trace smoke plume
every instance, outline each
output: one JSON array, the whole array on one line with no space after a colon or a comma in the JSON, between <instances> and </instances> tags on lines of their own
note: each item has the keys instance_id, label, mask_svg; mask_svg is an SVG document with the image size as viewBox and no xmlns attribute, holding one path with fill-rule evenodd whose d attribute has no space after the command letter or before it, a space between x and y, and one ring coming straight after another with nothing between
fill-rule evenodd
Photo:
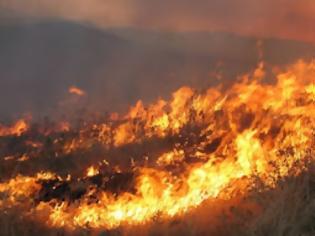
<instances>
[{"instance_id":1,"label":"smoke plume","mask_svg":"<svg viewBox=\"0 0 315 236\"><path fill-rule=\"evenodd\" d=\"M82 0L66 0L62 1L38 0L29 0L25 1L13 0L0 2L0 7L12 10L18 15L24 14L28 16L37 17L51 17L90 23L103 27L132 27L150 29L157 29L186 31L190 30L199 31L226 31L245 35L291 39L314 42L315 32L313 24L315 21L315 2L311 0L260 0L256 1L248 0L210 0L204 1L198 0L194 1L186 0L161 1L157 0L130 0L126 1L120 0L92 0L88 1Z\"/></svg>"}]
</instances>

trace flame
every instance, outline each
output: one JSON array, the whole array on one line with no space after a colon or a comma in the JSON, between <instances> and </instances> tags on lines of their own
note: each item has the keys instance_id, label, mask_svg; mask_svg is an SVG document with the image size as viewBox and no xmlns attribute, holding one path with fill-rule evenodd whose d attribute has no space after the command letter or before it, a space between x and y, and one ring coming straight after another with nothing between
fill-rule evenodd
<instances>
[{"instance_id":1,"label":"flame","mask_svg":"<svg viewBox=\"0 0 315 236\"><path fill-rule=\"evenodd\" d=\"M90 166L87 170L86 172L87 172L86 176L89 177L91 177L99 174L99 170L95 167L94 166Z\"/></svg>"},{"instance_id":2,"label":"flame","mask_svg":"<svg viewBox=\"0 0 315 236\"><path fill-rule=\"evenodd\" d=\"M151 156L145 158L146 162L135 167L132 171L134 178L131 190L120 190L116 192L105 188L106 184L116 176L104 177L102 171L94 165L89 167L80 181L87 183L89 179L98 177L107 181L100 189L95 184L87 190L76 204L56 199L47 202L42 201L28 213L36 216L48 215L45 219L37 219L52 227L65 227L69 229L84 228L102 228L111 229L126 225L142 225L152 221L157 215L163 219L170 219L175 216L182 215L200 206L209 199L232 199L231 190L241 189L244 195L247 190L246 186L255 178L259 177L266 186L275 187L278 180L290 175L297 175L305 168L304 163L310 157L309 152L314 148L315 116L315 64L300 61L275 77L278 81L274 84L263 83L260 77L265 76L262 63L253 74L245 75L243 80L235 84L228 91L223 91L218 88L211 88L201 94L189 87L183 87L174 93L170 101L160 100L146 107L140 100L125 116L115 115L115 119L110 118L110 122L85 127L78 133L78 137L65 144L65 153L89 149L95 142L101 143L104 149L115 150L130 145L141 145L151 139L173 140L174 146L169 150L163 150L157 157ZM36 195L44 187L39 184L44 179L57 178L71 186L71 178L63 179L52 174L41 174L34 177L18 176L0 184L0 193L6 193L5 201L12 205L19 205ZM115 166L116 174L124 174L125 170ZM91 198L97 198L96 202L91 202ZM153 164L148 164L151 157ZM22 195L24 200L17 200Z\"/></svg>"},{"instance_id":3,"label":"flame","mask_svg":"<svg viewBox=\"0 0 315 236\"><path fill-rule=\"evenodd\" d=\"M85 96L86 94L86 92L79 88L75 86L70 86L68 91L71 95L72 94L79 96Z\"/></svg>"},{"instance_id":4,"label":"flame","mask_svg":"<svg viewBox=\"0 0 315 236\"><path fill-rule=\"evenodd\" d=\"M23 134L28 128L28 125L25 120L21 119L16 122L16 123L9 127L3 126L0 123L0 137L3 136L7 136L12 135L19 136Z\"/></svg>"}]
</instances>

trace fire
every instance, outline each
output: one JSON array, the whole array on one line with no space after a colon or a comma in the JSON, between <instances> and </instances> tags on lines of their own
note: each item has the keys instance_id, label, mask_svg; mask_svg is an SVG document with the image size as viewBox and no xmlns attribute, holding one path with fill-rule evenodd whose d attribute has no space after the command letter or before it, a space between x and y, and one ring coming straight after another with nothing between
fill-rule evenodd
<instances>
[{"instance_id":1,"label":"fire","mask_svg":"<svg viewBox=\"0 0 315 236\"><path fill-rule=\"evenodd\" d=\"M86 94L86 92L79 88L75 86L73 86L69 87L69 90L68 90L70 94L73 94L79 96L85 96Z\"/></svg>"},{"instance_id":2,"label":"fire","mask_svg":"<svg viewBox=\"0 0 315 236\"><path fill-rule=\"evenodd\" d=\"M1 136L5 136L14 135L19 136L23 133L28 129L28 125L25 120L21 119L16 122L16 123L9 127L3 126L0 123L0 138Z\"/></svg>"},{"instance_id":3,"label":"fire","mask_svg":"<svg viewBox=\"0 0 315 236\"><path fill-rule=\"evenodd\" d=\"M315 82L314 84L310 84L310 85L306 87L306 91L314 102L315 100Z\"/></svg>"},{"instance_id":4,"label":"fire","mask_svg":"<svg viewBox=\"0 0 315 236\"><path fill-rule=\"evenodd\" d=\"M91 177L99 174L99 171L96 167L92 166L87 169L87 173L86 176Z\"/></svg>"},{"instance_id":5,"label":"fire","mask_svg":"<svg viewBox=\"0 0 315 236\"><path fill-rule=\"evenodd\" d=\"M315 144L315 64L300 61L283 72L277 75L275 84L264 83L261 77L265 75L262 64L253 74L247 75L225 92L218 88L211 88L201 93L189 87L184 87L175 92L170 101L159 99L156 103L146 106L140 101L125 116L118 115L98 124L86 125L75 132L70 125L63 132L73 132L77 135L69 140L56 139L54 144L65 145L55 150L59 152L58 156L89 150L96 146L101 146L107 156L116 152L121 156L123 150L131 150L135 147L145 148L151 141L165 143L149 147L157 149L133 160L129 169L104 160L97 165L90 165L79 178L63 178L50 173L27 176L18 176L0 184L0 193L6 193L2 202L17 206L25 204L35 197L39 203L35 206L31 204L29 211L23 213L29 214L51 227L65 227L71 230L78 228L111 229L123 226L142 225L152 221L156 217L167 220L179 215L183 215L200 206L208 200L229 199L233 197L232 192L240 190L244 194L254 186L252 180L259 177L266 186L275 187L278 181L290 175L297 175L304 170L306 161L313 157L309 154ZM17 125L2 134L7 136L13 133ZM74 204L72 199L74 192L77 193ZM59 199L55 192L62 195ZM105 166L99 164L107 162ZM47 216L44 220L41 215Z\"/></svg>"}]
</instances>

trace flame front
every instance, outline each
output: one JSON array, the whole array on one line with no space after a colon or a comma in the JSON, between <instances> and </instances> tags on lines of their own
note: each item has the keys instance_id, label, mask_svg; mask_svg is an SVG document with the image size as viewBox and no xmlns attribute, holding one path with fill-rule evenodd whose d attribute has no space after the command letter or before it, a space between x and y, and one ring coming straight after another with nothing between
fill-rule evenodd
<instances>
[{"instance_id":1,"label":"flame front","mask_svg":"<svg viewBox=\"0 0 315 236\"><path fill-rule=\"evenodd\" d=\"M304 163L315 156L310 155L314 147L315 119L315 64L300 61L277 76L277 82L273 84L263 84L258 76L264 76L263 72L246 76L227 91L211 88L201 94L190 88L184 87L175 92L170 101L160 100L146 107L140 100L124 117L115 115L115 119L82 128L76 137L65 143L61 152L66 153L92 148L92 142L101 143L106 150L114 150L130 145L143 145L150 140L172 140L172 148L153 157L147 155L142 163L135 163L130 171L116 166L112 168L118 176L131 171L134 180L129 183L127 189L116 191L104 188L98 188L96 183L81 195L78 202L72 203L67 199L52 198L48 201L41 201L35 206L29 203L43 188L42 181L52 179L71 185L74 180L70 177L64 178L51 174L38 174L33 177L18 176L0 184L0 191L4 196L0 202L2 208L8 205L22 206L28 202L30 208L24 212L53 227L65 227L72 230L81 227L113 229L120 226L145 224L151 221L157 216L164 219L170 219L175 216L182 215L203 204L207 199L228 199L233 197L232 192L241 190L244 195L252 187L251 180L258 177L268 186L275 187L278 180L290 175L297 175L305 168ZM75 183L85 183L98 176L103 176L101 167L90 166ZM21 133L8 132L3 135L13 134L21 135ZM96 198L98 201L91 201L91 197ZM112 183L110 177L105 181ZM104 158L103 163L110 165Z\"/></svg>"}]
</instances>

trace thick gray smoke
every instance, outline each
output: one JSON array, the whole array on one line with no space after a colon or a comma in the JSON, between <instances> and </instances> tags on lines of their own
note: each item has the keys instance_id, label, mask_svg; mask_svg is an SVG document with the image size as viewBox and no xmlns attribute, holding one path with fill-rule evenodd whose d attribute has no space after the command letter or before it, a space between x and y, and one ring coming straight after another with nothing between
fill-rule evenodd
<instances>
[{"instance_id":1,"label":"thick gray smoke","mask_svg":"<svg viewBox=\"0 0 315 236\"><path fill-rule=\"evenodd\" d=\"M4 120L29 112L33 114L47 114L58 109L65 113L69 113L71 109L77 109L77 104L92 110L109 111L125 109L139 98L149 102L161 96L166 98L173 91L181 86L186 85L202 88L215 84L221 83L220 78L230 81L235 79L236 75L247 72L255 67L259 59L257 48L257 40L267 36L263 41L264 60L271 65L287 64L301 58L312 58L315 54L312 43L293 41L289 38L305 41L315 38L312 22L314 22L314 1L302 0L298 1L288 0L271 1L229 0L190 1L186 0L161 1L153 0L131 0L127 1L115 0L62 0L53 1L47 0L0 0L0 123ZM68 94L68 88L73 85L86 91L87 95L82 97Z\"/></svg>"},{"instance_id":2,"label":"thick gray smoke","mask_svg":"<svg viewBox=\"0 0 315 236\"><path fill-rule=\"evenodd\" d=\"M150 0L88 0L58 0L54 1L48 0L1 0L0 7L16 11L16 15L24 14L37 17L54 17L92 23L98 26L113 27L119 26L144 28L149 29L190 30L215 31L225 31L248 35L272 37L301 40L314 42L315 34L314 26L315 18L315 2L312 0L259 0L255 1L251 0L174 0L170 1Z\"/></svg>"}]
</instances>

